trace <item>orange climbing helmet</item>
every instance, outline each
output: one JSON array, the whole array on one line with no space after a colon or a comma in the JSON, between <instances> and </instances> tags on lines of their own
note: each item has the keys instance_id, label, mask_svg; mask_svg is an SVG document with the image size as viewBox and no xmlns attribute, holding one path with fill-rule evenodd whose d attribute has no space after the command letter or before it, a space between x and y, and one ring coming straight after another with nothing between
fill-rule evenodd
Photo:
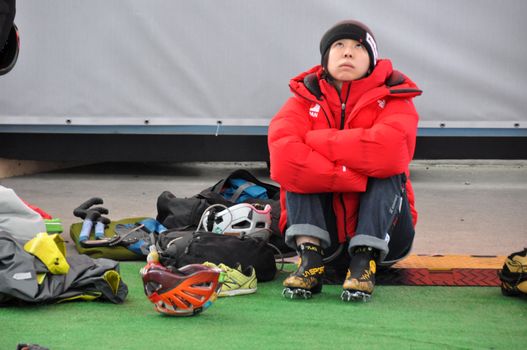
<instances>
[{"instance_id":1,"label":"orange climbing helmet","mask_svg":"<svg viewBox=\"0 0 527 350\"><path fill-rule=\"evenodd\" d=\"M173 316L191 316L199 313L210 307L217 297L221 284L220 280L222 275L221 270L198 264L193 264L187 265L179 269L174 269L163 266L156 262L150 262L141 270L145 294L154 305L157 312Z\"/></svg>"}]
</instances>

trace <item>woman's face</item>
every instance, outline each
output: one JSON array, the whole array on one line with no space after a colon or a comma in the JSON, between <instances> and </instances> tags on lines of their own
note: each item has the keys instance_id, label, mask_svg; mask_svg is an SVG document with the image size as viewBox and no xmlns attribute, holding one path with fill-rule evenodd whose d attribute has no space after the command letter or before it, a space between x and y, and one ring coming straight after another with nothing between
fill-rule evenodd
<instances>
[{"instance_id":1,"label":"woman's face","mask_svg":"<svg viewBox=\"0 0 527 350\"><path fill-rule=\"evenodd\" d=\"M339 87L345 82L359 79L363 77L367 74L370 64L369 55L364 45L357 41L352 39L343 39L335 41L331 46L329 53L327 68L330 74L336 81Z\"/></svg>"}]
</instances>

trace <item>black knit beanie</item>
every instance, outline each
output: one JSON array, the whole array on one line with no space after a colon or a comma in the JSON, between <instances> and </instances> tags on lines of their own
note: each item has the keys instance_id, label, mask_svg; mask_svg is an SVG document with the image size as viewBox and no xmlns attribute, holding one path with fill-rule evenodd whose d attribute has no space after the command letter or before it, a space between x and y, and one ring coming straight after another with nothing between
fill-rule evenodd
<instances>
[{"instance_id":1,"label":"black knit beanie","mask_svg":"<svg viewBox=\"0 0 527 350\"><path fill-rule=\"evenodd\" d=\"M330 46L336 41L342 39L352 39L357 41L364 45L369 55L370 63L369 71L371 72L374 68L377 62L378 54L376 42L372 32L366 25L358 21L352 20L347 20L339 22L329 29L323 36L320 42L320 49L322 64L323 68L327 68L327 64Z\"/></svg>"}]
</instances>

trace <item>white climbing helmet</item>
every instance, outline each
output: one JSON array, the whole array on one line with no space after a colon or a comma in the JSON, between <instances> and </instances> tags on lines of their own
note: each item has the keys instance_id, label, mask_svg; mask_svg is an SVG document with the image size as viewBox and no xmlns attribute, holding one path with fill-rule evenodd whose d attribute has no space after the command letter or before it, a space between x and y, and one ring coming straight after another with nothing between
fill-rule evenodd
<instances>
[{"instance_id":1,"label":"white climbing helmet","mask_svg":"<svg viewBox=\"0 0 527 350\"><path fill-rule=\"evenodd\" d=\"M241 203L225 209L214 215L212 226L212 232L220 234L230 233L234 233L242 235L250 235L261 230L265 229L269 230L271 223L271 207L268 203L262 209L258 209L262 205L245 203ZM210 230L210 208L208 208L203 216L202 226L206 231Z\"/></svg>"}]
</instances>

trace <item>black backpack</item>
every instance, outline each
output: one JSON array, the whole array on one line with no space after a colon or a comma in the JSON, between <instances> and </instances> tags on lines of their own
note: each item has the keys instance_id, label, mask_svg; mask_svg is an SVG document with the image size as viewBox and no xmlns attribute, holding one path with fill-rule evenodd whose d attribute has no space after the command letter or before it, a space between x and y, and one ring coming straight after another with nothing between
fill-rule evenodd
<instances>
[{"instance_id":1,"label":"black backpack","mask_svg":"<svg viewBox=\"0 0 527 350\"><path fill-rule=\"evenodd\" d=\"M158 213L157 220L170 230L160 233L157 242L161 263L166 266L181 267L187 264L204 262L223 263L234 268L239 263L244 268L250 264L254 267L259 281L268 281L273 279L276 273L275 254L279 256L291 250L285 243L279 229L279 220L281 211L279 198L281 190L277 186L260 181L246 169L240 169L233 172L227 177L190 198L178 198L169 191L165 191L158 197L157 206ZM215 204L219 204L229 207L235 204L245 188L255 184L266 189L268 199L252 198L244 200L245 203L271 205L271 235L268 242L256 237L241 236L237 237L207 232L198 231L201 217L208 207ZM237 188L228 200L222 193L225 187L229 186L230 179L245 179L245 184Z\"/></svg>"},{"instance_id":2,"label":"black backpack","mask_svg":"<svg viewBox=\"0 0 527 350\"><path fill-rule=\"evenodd\" d=\"M164 266L172 266L178 268L190 264L200 264L207 261L217 264L222 263L230 267L234 267L241 263L243 269L250 265L254 267L258 281L264 282L272 280L275 276L277 271L274 254L275 250L262 239L247 236L237 237L201 231L187 231L169 230L159 234L157 242L157 248L159 253L160 261Z\"/></svg>"},{"instance_id":3,"label":"black backpack","mask_svg":"<svg viewBox=\"0 0 527 350\"><path fill-rule=\"evenodd\" d=\"M280 190L277 186L260 181L248 171L244 169L240 169L233 172L227 177L219 181L214 185L205 189L198 194L190 198L179 198L170 192L165 190L158 198L157 203L157 221L169 229L189 230L198 228L200 218L204 211L210 206L216 204L221 204L229 207L235 204L238 198L244 190L239 188L231 198L227 199L222 195L222 191L229 182L230 179L242 179L246 180L246 187L254 184L263 187L267 190L268 199L249 198L243 202L254 204L271 205L271 211L272 221L270 229L273 235L271 242L281 248L283 239L279 229L279 222L281 210L279 198L280 196Z\"/></svg>"},{"instance_id":4,"label":"black backpack","mask_svg":"<svg viewBox=\"0 0 527 350\"><path fill-rule=\"evenodd\" d=\"M204 211L211 205L205 199L196 197L186 198L177 198L175 195L168 191L164 191L158 198L157 203L157 210L158 214L156 220L168 229L183 230L197 228L200 219Z\"/></svg>"}]
</instances>

